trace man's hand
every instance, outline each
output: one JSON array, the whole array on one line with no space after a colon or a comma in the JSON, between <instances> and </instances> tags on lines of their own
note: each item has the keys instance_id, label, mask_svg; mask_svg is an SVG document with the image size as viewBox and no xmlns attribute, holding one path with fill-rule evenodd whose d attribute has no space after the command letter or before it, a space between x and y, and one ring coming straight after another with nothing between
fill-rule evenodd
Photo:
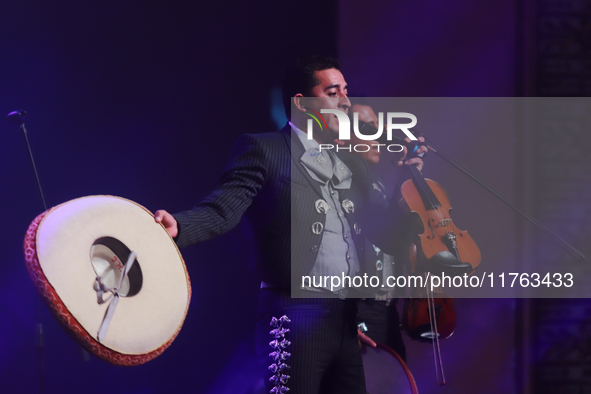
<instances>
[{"instance_id":1,"label":"man's hand","mask_svg":"<svg viewBox=\"0 0 591 394\"><path fill-rule=\"evenodd\" d=\"M416 164L419 171L421 173L424 163L421 157L414 157L410 159L405 160L407 153L407 147L403 147L403 152L400 152L400 157L393 160L394 164L398 167L405 165L411 165ZM424 153L428 153L428 148L424 145L420 145L417 154ZM419 142L424 143L425 140L423 136L418 137ZM406 142L410 143L411 141L407 136L405 139Z\"/></svg>"},{"instance_id":2,"label":"man's hand","mask_svg":"<svg viewBox=\"0 0 591 394\"><path fill-rule=\"evenodd\" d=\"M359 330L358 331L358 342L360 347L363 348L364 345L368 345L371 347L376 348L377 346L377 344L370 338Z\"/></svg>"},{"instance_id":3,"label":"man's hand","mask_svg":"<svg viewBox=\"0 0 591 394\"><path fill-rule=\"evenodd\" d=\"M174 238L178 235L178 229L177 222L171 214L164 210L159 210L155 212L155 221L162 224L168 232L170 236Z\"/></svg>"}]
</instances>

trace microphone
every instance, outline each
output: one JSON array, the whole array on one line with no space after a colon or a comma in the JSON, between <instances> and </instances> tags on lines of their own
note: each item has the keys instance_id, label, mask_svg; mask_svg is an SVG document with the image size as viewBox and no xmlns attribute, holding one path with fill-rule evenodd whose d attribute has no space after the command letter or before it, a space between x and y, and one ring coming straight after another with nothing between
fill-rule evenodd
<instances>
[{"instance_id":1,"label":"microphone","mask_svg":"<svg viewBox=\"0 0 591 394\"><path fill-rule=\"evenodd\" d=\"M387 135L383 132L381 137L376 140L381 144L395 143L406 147L408 153L406 158L418 157L422 157L425 153L416 154L418 149L421 144L419 141L415 141L407 142L403 139L400 138L393 135L392 137L392 141L387 140ZM378 130L374 127L363 121L359 121L359 132L363 134L376 134Z\"/></svg>"},{"instance_id":2,"label":"microphone","mask_svg":"<svg viewBox=\"0 0 591 394\"><path fill-rule=\"evenodd\" d=\"M24 119L26 115L26 111L22 110L20 111L14 111L8 114L6 118L6 121L13 124L21 125L24 123Z\"/></svg>"}]
</instances>

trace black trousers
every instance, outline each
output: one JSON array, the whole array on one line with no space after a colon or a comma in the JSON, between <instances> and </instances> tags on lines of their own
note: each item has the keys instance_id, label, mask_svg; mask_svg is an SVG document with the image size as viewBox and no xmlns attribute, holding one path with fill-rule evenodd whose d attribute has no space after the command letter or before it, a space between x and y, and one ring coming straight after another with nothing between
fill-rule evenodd
<instances>
[{"instance_id":1,"label":"black trousers","mask_svg":"<svg viewBox=\"0 0 591 394\"><path fill-rule=\"evenodd\" d=\"M272 374L268 367L273 361L269 355L273 350L269 345L273 338L269 335L271 318L286 315L291 321L287 327L291 330L285 337L292 343L286 350L292 354L287 362L291 368L285 373L291 376L286 386L295 394L366 394L363 366L358 343L355 319L357 311L357 299L343 300L331 298L291 298L289 290L270 288L262 288L259 297L259 312L256 330L257 353L265 378L267 389L271 390L273 385L268 379Z\"/></svg>"}]
</instances>

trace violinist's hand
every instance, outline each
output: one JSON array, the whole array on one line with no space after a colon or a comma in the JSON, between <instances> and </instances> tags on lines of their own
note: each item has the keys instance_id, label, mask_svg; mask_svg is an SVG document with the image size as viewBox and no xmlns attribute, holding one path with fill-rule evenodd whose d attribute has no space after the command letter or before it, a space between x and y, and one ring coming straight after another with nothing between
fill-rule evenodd
<instances>
[{"instance_id":1,"label":"violinist's hand","mask_svg":"<svg viewBox=\"0 0 591 394\"><path fill-rule=\"evenodd\" d=\"M405 160L407 153L407 147L403 147L403 152L398 153L399 156L393 159L394 164L398 167L402 167L404 165L411 165L416 164L419 171L421 172L424 165L422 158L418 157L414 157L408 160ZM424 145L420 145L417 154L424 153L428 153L428 148ZM419 142L424 143L425 141L424 137L420 136L418 138ZM408 137L404 137L406 142L410 143L412 141Z\"/></svg>"},{"instance_id":2,"label":"violinist's hand","mask_svg":"<svg viewBox=\"0 0 591 394\"><path fill-rule=\"evenodd\" d=\"M178 227L177 222L171 214L164 210L159 210L155 212L155 221L162 224L168 232L170 236L174 238L178 235Z\"/></svg>"},{"instance_id":3,"label":"violinist's hand","mask_svg":"<svg viewBox=\"0 0 591 394\"><path fill-rule=\"evenodd\" d=\"M360 348L362 348L366 345L368 345L371 347L376 348L377 344L370 338L359 330L358 331L358 341Z\"/></svg>"}]
</instances>

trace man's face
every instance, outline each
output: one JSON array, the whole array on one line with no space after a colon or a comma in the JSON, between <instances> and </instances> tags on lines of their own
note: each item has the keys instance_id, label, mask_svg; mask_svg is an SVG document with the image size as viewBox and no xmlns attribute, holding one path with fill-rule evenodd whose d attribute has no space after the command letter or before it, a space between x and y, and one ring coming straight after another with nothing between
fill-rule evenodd
<instances>
[{"instance_id":1,"label":"man's face","mask_svg":"<svg viewBox=\"0 0 591 394\"><path fill-rule=\"evenodd\" d=\"M319 82L311 91L312 97L305 99L305 106L313 109L318 112L322 109L337 109L343 111L346 115L351 104L348 98L347 85L341 72L336 69L328 69L315 72L316 77ZM330 114L322 114L327 123L328 129L320 130L315 129L314 139L321 143L332 143L338 137L339 125L336 115Z\"/></svg>"},{"instance_id":2,"label":"man's face","mask_svg":"<svg viewBox=\"0 0 591 394\"><path fill-rule=\"evenodd\" d=\"M353 153L359 156L369 164L377 164L380 160L380 153L377 146L372 146L373 142L359 139L352 131L350 145L355 145L360 144L369 145L371 149L367 152L356 152L352 150ZM351 113L358 112L358 119L360 122L364 122L377 129L378 127L378 117L370 106L355 104L350 109Z\"/></svg>"}]
</instances>

